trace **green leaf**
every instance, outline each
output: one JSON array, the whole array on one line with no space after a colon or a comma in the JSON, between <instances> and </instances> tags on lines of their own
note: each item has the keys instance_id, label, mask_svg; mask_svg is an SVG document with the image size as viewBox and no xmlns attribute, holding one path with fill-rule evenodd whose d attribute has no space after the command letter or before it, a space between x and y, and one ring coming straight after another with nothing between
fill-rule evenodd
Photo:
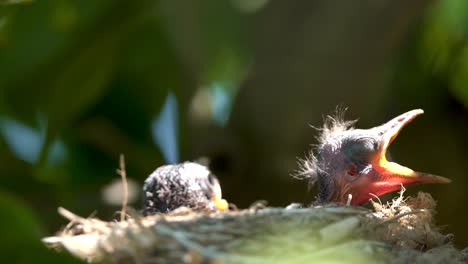
<instances>
[{"instance_id":1,"label":"green leaf","mask_svg":"<svg viewBox=\"0 0 468 264\"><path fill-rule=\"evenodd\" d=\"M38 218L27 204L11 194L0 191L0 216L2 220L0 227L0 249L0 263L78 263L69 256L61 254L56 254L42 244L40 240L43 235Z\"/></svg>"},{"instance_id":2,"label":"green leaf","mask_svg":"<svg viewBox=\"0 0 468 264\"><path fill-rule=\"evenodd\" d=\"M451 91L456 98L468 108L468 46L467 44L459 56L457 66L451 77L452 84L450 87Z\"/></svg>"},{"instance_id":3,"label":"green leaf","mask_svg":"<svg viewBox=\"0 0 468 264\"><path fill-rule=\"evenodd\" d=\"M85 109L95 102L104 92L108 86L106 85L110 79L117 49L118 39L112 36L99 40L91 46L85 48L74 55L68 65L64 65L62 71L57 73L57 78L51 82L49 95L44 106L49 117L54 122L61 123L72 119Z\"/></svg>"},{"instance_id":4,"label":"green leaf","mask_svg":"<svg viewBox=\"0 0 468 264\"><path fill-rule=\"evenodd\" d=\"M214 81L226 81L236 83L241 80L251 59L249 46L247 40L247 18L243 16L240 10L227 1L221 1L211 0L202 5L190 4L188 9L186 1L163 1L163 9L166 14L163 18L170 28L168 29L174 45L178 51L192 68L196 73L202 84L207 85Z\"/></svg>"}]
</instances>

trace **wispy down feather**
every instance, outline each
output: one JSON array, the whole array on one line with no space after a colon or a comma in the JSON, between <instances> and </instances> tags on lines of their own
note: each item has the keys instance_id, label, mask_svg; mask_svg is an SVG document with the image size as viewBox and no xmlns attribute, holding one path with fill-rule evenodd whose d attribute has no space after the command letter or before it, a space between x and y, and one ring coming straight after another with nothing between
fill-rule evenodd
<instances>
[{"instance_id":1,"label":"wispy down feather","mask_svg":"<svg viewBox=\"0 0 468 264\"><path fill-rule=\"evenodd\" d=\"M352 120L346 121L344 118L347 108L337 107L332 115L327 115L324 119L324 123L322 128L316 128L319 132L317 139L319 141L319 145L325 142L347 130L351 130L354 129L353 126L358 120Z\"/></svg>"},{"instance_id":2,"label":"wispy down feather","mask_svg":"<svg viewBox=\"0 0 468 264\"><path fill-rule=\"evenodd\" d=\"M293 175L293 177L301 179L305 179L309 181L309 189L317 182L319 172L323 171L318 162L316 155L317 149L322 145L333 138L345 131L354 129L353 126L357 120L351 120L347 121L344 119L345 113L347 109L339 106L336 109L333 114L325 116L323 119L323 127L311 127L318 131L318 135L316 137L318 144L313 144L311 149L305 158L299 158L298 161L299 165L299 169L296 174Z\"/></svg>"}]
</instances>

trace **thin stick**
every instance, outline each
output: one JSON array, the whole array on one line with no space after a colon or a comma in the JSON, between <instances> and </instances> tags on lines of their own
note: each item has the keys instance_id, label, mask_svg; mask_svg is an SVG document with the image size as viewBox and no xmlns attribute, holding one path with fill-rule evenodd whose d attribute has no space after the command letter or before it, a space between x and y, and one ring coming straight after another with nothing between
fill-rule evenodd
<instances>
[{"instance_id":1,"label":"thin stick","mask_svg":"<svg viewBox=\"0 0 468 264\"><path fill-rule=\"evenodd\" d=\"M350 206L352 201L353 195L352 194L348 194L348 198L347 201L346 206Z\"/></svg>"},{"instance_id":2,"label":"thin stick","mask_svg":"<svg viewBox=\"0 0 468 264\"><path fill-rule=\"evenodd\" d=\"M429 211L426 209L418 209L416 210L403 213L397 215L387 219L384 221L377 224L377 226L381 226L382 225L399 219L406 216L411 215L427 212Z\"/></svg>"},{"instance_id":3,"label":"thin stick","mask_svg":"<svg viewBox=\"0 0 468 264\"><path fill-rule=\"evenodd\" d=\"M83 222L86 220L86 219L79 216L62 207L59 207L58 209L58 213L70 221Z\"/></svg>"},{"instance_id":4,"label":"thin stick","mask_svg":"<svg viewBox=\"0 0 468 264\"><path fill-rule=\"evenodd\" d=\"M380 205L383 205L379 197L376 195L372 193L369 193L369 195L370 195L377 199Z\"/></svg>"},{"instance_id":5,"label":"thin stick","mask_svg":"<svg viewBox=\"0 0 468 264\"><path fill-rule=\"evenodd\" d=\"M117 169L117 173L121 176L122 180L123 193L122 208L121 212L120 213L120 221L124 221L126 217L126 212L128 200L128 188L126 172L124 155L122 153L120 156L120 160L119 164L120 164L119 169Z\"/></svg>"}]
</instances>

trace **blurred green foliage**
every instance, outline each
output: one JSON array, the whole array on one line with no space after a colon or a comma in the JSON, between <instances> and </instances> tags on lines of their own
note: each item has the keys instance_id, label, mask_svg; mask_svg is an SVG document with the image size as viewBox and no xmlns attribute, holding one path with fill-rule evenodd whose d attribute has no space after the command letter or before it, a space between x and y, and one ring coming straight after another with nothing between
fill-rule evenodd
<instances>
[{"instance_id":1,"label":"blurred green foliage","mask_svg":"<svg viewBox=\"0 0 468 264\"><path fill-rule=\"evenodd\" d=\"M369 6L364 2L351 8L334 1L312 3L247 0L188 2L184 1L118 0L85 1L71 0L42 0L38 1L0 1L0 197L2 262L15 263L74 261L64 255L55 254L41 245L39 238L50 234L67 223L56 214L56 207L63 206L81 215L87 215L97 209L102 218L110 218L117 208L105 204L100 197L101 188L117 177L115 170L119 153L125 154L129 176L140 183L156 167L170 161L167 152L183 160L208 157L220 179L228 199L243 207L257 199L267 199L277 206L296 201L310 202L304 183L292 181L287 175L295 169L295 157L303 155L313 141L313 132L307 127L308 123L317 125L322 115L339 103L351 106L351 115L363 118L363 124L375 125L409 108L423 107L428 114L427 119L405 137L394 153L405 162L453 179L458 184L439 196L441 222L454 232L460 245L468 245L468 232L463 228L468 216L457 216L450 208L451 204L468 202L465 190L468 119L468 3L463 0L447 0L428 5L426 0L408 8L404 1L383 1L382 7ZM155 124L170 95L174 94L176 109L169 114L173 121L158 126L175 126L176 144L165 144L169 137L159 135ZM426 141L434 142L434 148L423 146ZM378 85L372 81L379 78L386 76ZM443 154L430 154L442 148ZM359 90L364 83L368 90Z\"/></svg>"}]
</instances>

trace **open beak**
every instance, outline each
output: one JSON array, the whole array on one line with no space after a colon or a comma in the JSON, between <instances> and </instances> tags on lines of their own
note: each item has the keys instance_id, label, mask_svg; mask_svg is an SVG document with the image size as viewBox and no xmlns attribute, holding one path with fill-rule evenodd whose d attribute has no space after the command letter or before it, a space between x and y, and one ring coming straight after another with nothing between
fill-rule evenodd
<instances>
[{"instance_id":1,"label":"open beak","mask_svg":"<svg viewBox=\"0 0 468 264\"><path fill-rule=\"evenodd\" d=\"M371 184L370 188L372 193L378 196L386 193L400 189L402 184L405 185L409 185L425 183L449 183L450 179L430 174L414 171L409 168L387 160L386 157L386 153L390 145L404 126L412 121L414 118L423 113L423 110L418 109L407 112L396 117L381 126L375 128L381 138L380 150L377 156L373 161L373 166L376 171L377 177Z\"/></svg>"}]
</instances>

